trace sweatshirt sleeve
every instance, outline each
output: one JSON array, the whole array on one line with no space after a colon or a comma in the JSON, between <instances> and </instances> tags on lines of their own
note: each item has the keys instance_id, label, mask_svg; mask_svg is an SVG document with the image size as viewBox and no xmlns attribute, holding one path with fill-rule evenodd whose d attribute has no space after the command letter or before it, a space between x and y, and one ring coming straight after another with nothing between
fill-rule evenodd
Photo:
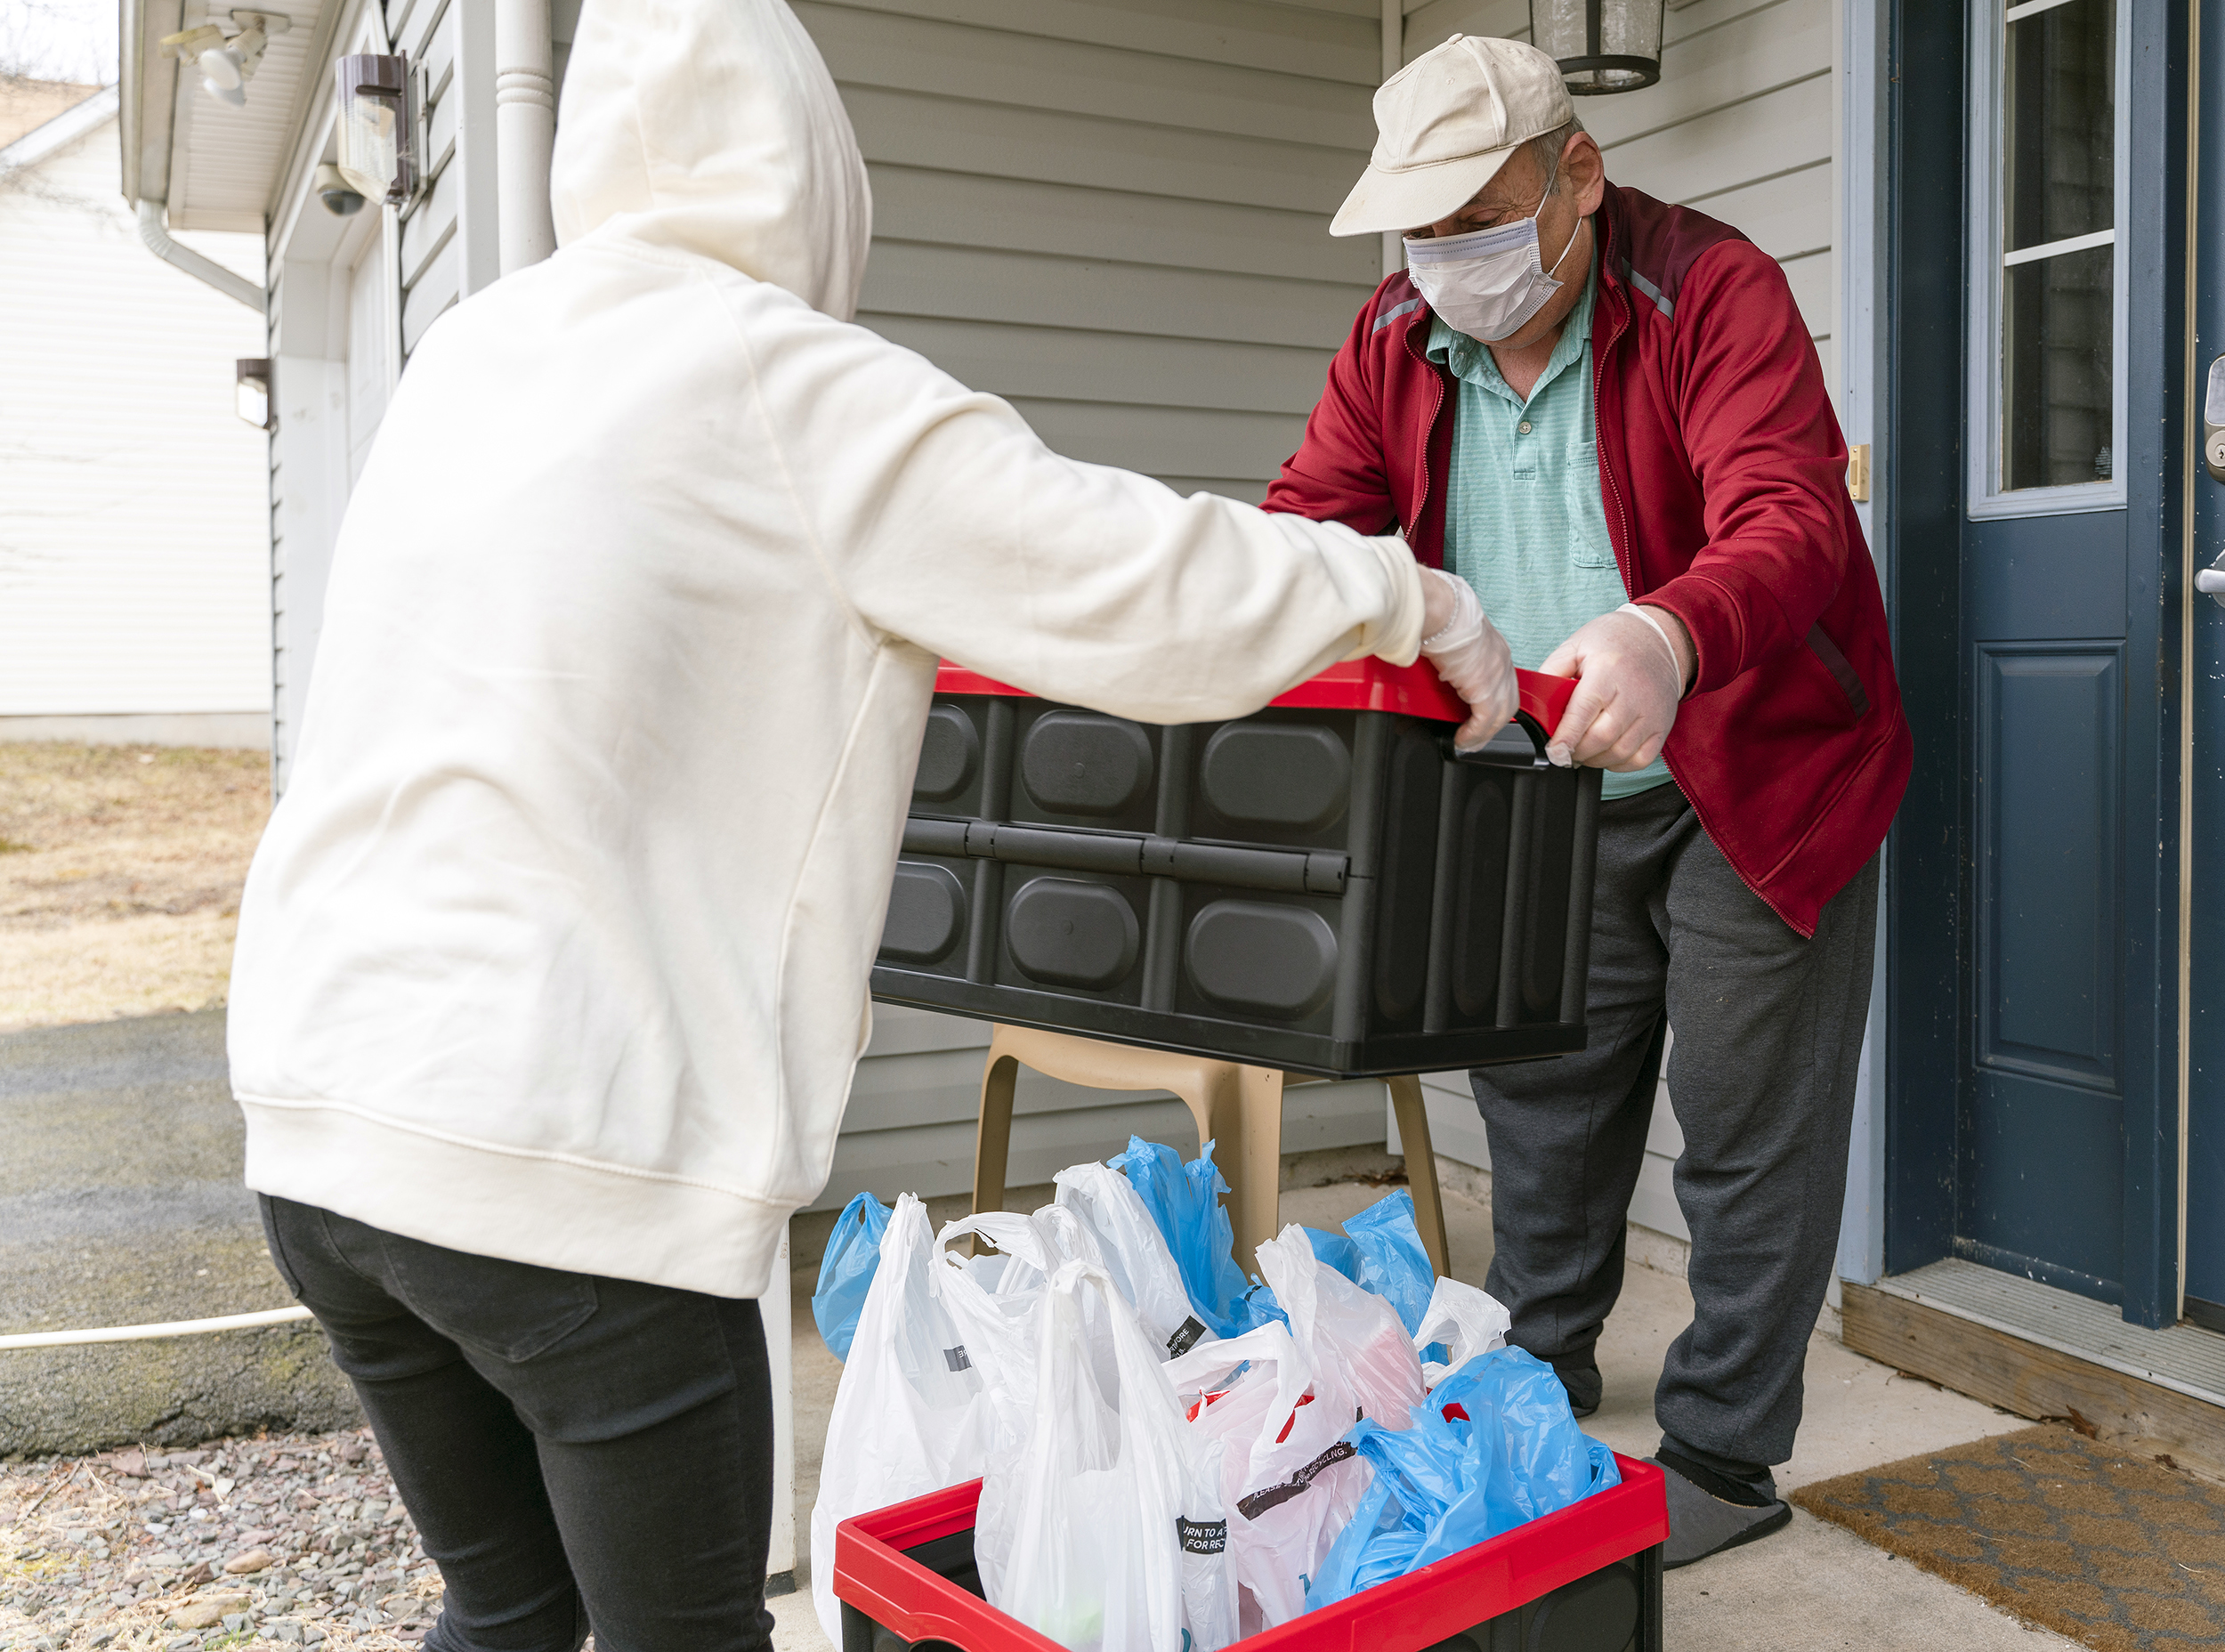
<instances>
[{"instance_id":1,"label":"sweatshirt sleeve","mask_svg":"<svg viewBox=\"0 0 2225 1652\"><path fill-rule=\"evenodd\" d=\"M1202 493L1185 498L1147 476L1056 456L1001 399L969 391L920 357L859 328L830 325L750 344L757 393L789 466L790 485L829 578L863 625L1034 693L1157 723L1242 716L1337 660L1373 653L1403 665L1417 656L1423 599L1419 569L1403 544Z\"/></svg>"}]
</instances>

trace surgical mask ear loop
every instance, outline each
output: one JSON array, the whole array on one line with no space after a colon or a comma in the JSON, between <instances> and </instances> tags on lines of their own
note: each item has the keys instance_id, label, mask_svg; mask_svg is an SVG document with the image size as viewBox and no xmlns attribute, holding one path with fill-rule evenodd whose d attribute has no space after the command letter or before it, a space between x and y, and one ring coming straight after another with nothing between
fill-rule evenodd
<instances>
[{"instance_id":1,"label":"surgical mask ear loop","mask_svg":"<svg viewBox=\"0 0 2225 1652\"><path fill-rule=\"evenodd\" d=\"M1544 272L1544 278L1549 280L1554 279L1556 273L1573 248L1577 231L1573 231L1554 266ZM1544 202L1557 192L1558 168L1557 164L1538 207L1533 214L1533 223L1541 217ZM1581 218L1577 227L1580 231L1584 221Z\"/></svg>"}]
</instances>

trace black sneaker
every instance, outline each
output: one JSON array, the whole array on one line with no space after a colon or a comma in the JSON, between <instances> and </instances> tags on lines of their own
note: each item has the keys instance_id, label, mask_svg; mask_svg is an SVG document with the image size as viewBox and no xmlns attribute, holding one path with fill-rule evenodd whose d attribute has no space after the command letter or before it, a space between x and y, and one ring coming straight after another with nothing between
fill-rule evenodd
<instances>
[{"instance_id":1,"label":"black sneaker","mask_svg":"<svg viewBox=\"0 0 2225 1652\"><path fill-rule=\"evenodd\" d=\"M1659 1457L1648 1460L1663 1470L1670 1531L1663 1554L1663 1569L1673 1569L1774 1534L1791 1524L1790 1505L1776 1496L1773 1481L1763 1489L1751 1486L1694 1464L1670 1462Z\"/></svg>"},{"instance_id":2,"label":"black sneaker","mask_svg":"<svg viewBox=\"0 0 2225 1652\"><path fill-rule=\"evenodd\" d=\"M1554 1365L1554 1370L1567 1393L1573 1414L1578 1421L1588 1418L1596 1413L1603 1397L1603 1378L1596 1363L1587 1361L1581 1364Z\"/></svg>"}]
</instances>

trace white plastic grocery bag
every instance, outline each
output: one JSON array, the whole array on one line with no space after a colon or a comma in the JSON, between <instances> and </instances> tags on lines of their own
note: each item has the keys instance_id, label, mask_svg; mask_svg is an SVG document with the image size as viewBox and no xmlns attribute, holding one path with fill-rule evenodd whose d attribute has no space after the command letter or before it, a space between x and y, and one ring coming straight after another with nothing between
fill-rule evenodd
<instances>
[{"instance_id":1,"label":"white plastic grocery bag","mask_svg":"<svg viewBox=\"0 0 2225 1652\"><path fill-rule=\"evenodd\" d=\"M1366 1471L1352 1453L1336 1449L1355 1407L1348 1391L1316 1383L1314 1372L1282 1323L1272 1322L1234 1338L1208 1341L1165 1367L1198 1441L1210 1454L1218 1447L1218 1472L1228 1522L1228 1564L1238 1591L1239 1634L1248 1635L1287 1621L1302 1611L1307 1578L1347 1520L1366 1484Z\"/></svg>"},{"instance_id":2,"label":"white plastic grocery bag","mask_svg":"<svg viewBox=\"0 0 2225 1652\"><path fill-rule=\"evenodd\" d=\"M1344 1370L1362 1413L1395 1430L1410 1427L1409 1412L1425 1395L1416 1348L1393 1305L1319 1261L1302 1227L1290 1223L1277 1238L1258 1248L1260 1270L1290 1320L1291 1333L1319 1374Z\"/></svg>"},{"instance_id":3,"label":"white plastic grocery bag","mask_svg":"<svg viewBox=\"0 0 2225 1652\"><path fill-rule=\"evenodd\" d=\"M1236 1639L1235 1601L1226 1557L1226 1525L1214 1461L1198 1451L1153 1341L1104 1268L1075 1260L1055 1270L1036 1307L1037 1405L1030 1444L1016 1462L985 1475L982 1511L1015 1535L1001 1585L987 1590L991 1604L1075 1652L1214 1652ZM1085 1301L1095 1296L1112 1332L1117 1386L1109 1391L1093 1371Z\"/></svg>"},{"instance_id":4,"label":"white plastic grocery bag","mask_svg":"<svg viewBox=\"0 0 2225 1652\"><path fill-rule=\"evenodd\" d=\"M1479 1289L1447 1276L1439 1276L1420 1326L1412 1340L1418 1354L1439 1343L1448 1348L1450 1357L1445 1364L1424 1361L1422 1370L1425 1384L1432 1389L1469 1359L1504 1346L1510 1322L1509 1312L1493 1298Z\"/></svg>"},{"instance_id":5,"label":"white plastic grocery bag","mask_svg":"<svg viewBox=\"0 0 2225 1652\"><path fill-rule=\"evenodd\" d=\"M1292 1224L1258 1251L1259 1267L1290 1320L1201 1347L1170 1364L1167 1371L1179 1394L1201 1398L1243 1361L1249 1365L1221 1397L1204 1405L1192 1427L1223 1440L1222 1484L1229 1509L1232 1568L1240 1590L1240 1625L1245 1634L1280 1625L1302 1614L1307 1584L1358 1505L1370 1472L1342 1437L1363 1414L1396 1429L1410 1426L1410 1410L1423 1396L1419 1359L1395 1308L1319 1261L1303 1228Z\"/></svg>"},{"instance_id":6,"label":"white plastic grocery bag","mask_svg":"<svg viewBox=\"0 0 2225 1652\"><path fill-rule=\"evenodd\" d=\"M999 1211L948 1223L936 1236L929 1285L959 1329L987 1398L983 1475L1009 1474L1027 1448L1037 1406L1037 1310L1051 1274L1067 1260L1096 1261L1095 1243L1069 1213L1048 1205L1032 1216ZM975 1559L986 1591L992 1600L1001 1585L1014 1543L1011 1500L985 1496L975 1520ZM1085 1336L1092 1371L1102 1383L1118 1385L1111 1324L1101 1301L1084 1304ZM997 1246L995 1256L967 1259L950 1250L953 1242L975 1233Z\"/></svg>"},{"instance_id":7,"label":"white plastic grocery bag","mask_svg":"<svg viewBox=\"0 0 2225 1652\"><path fill-rule=\"evenodd\" d=\"M1150 1211L1126 1175L1094 1160L1056 1173L1056 1206L1072 1211L1095 1238L1108 1273L1167 1358L1181 1355L1211 1333L1194 1314L1177 1263Z\"/></svg>"},{"instance_id":8,"label":"white plastic grocery bag","mask_svg":"<svg viewBox=\"0 0 2225 1652\"><path fill-rule=\"evenodd\" d=\"M879 1265L865 1300L830 1415L817 1502L812 1516L811 1551L814 1605L828 1638L841 1644L840 1611L832 1591L836 1526L845 1519L980 1476L992 1423L990 1400L955 1320L930 1287L931 1227L924 1204L909 1194L899 1196L882 1239Z\"/></svg>"}]
</instances>

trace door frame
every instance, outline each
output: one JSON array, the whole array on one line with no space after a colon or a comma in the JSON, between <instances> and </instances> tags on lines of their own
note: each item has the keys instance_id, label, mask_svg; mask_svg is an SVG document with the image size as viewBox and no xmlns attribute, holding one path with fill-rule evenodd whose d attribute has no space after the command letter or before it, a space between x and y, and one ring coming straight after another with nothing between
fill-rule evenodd
<instances>
[{"instance_id":1,"label":"door frame","mask_svg":"<svg viewBox=\"0 0 2225 1652\"><path fill-rule=\"evenodd\" d=\"M1968 376L1966 79L1974 7L1918 0L1880 0L1889 59L1880 139L1884 339L1875 396L1877 437L1889 460L1879 466L1879 529L1902 693L1917 740L1909 793L1888 841L1884 1271L1900 1274L1954 1254L1960 1127L1973 1061L1976 835L1970 773L1972 663L1962 645L1962 552L1968 472L1963 435ZM2126 344L2126 664L2120 741L2123 854L2124 1316L2151 1327L2176 1322L2180 1308L2181 1066L2180 786L2186 488L2189 0L2118 0L2131 12Z\"/></svg>"}]
</instances>

